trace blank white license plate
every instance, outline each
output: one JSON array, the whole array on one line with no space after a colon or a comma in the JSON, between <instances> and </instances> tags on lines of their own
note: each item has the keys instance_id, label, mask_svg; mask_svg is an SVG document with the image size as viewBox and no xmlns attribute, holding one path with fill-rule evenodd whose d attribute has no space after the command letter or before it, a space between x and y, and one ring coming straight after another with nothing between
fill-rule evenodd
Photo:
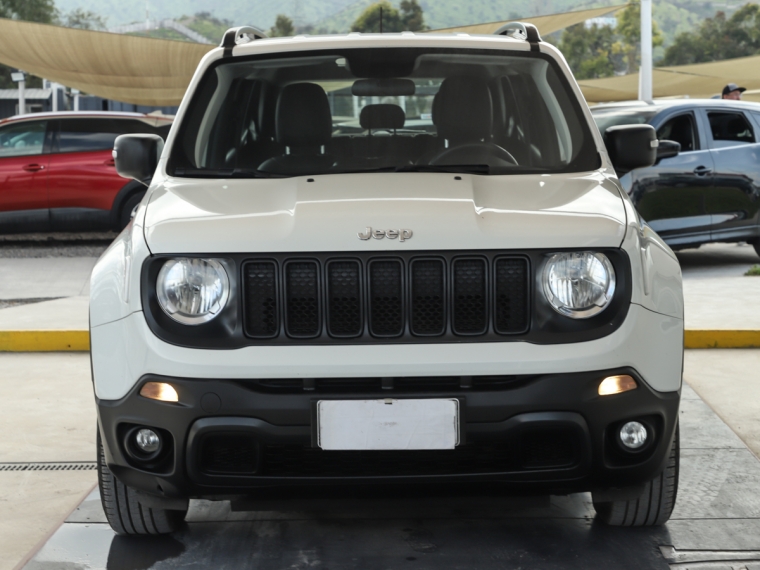
<instances>
[{"instance_id":1,"label":"blank white license plate","mask_svg":"<svg viewBox=\"0 0 760 570\"><path fill-rule=\"evenodd\" d=\"M459 401L455 399L396 399L389 398L368 400L322 400L317 403L318 433L318 446L326 450L403 450L454 449L459 442Z\"/></svg>"}]
</instances>

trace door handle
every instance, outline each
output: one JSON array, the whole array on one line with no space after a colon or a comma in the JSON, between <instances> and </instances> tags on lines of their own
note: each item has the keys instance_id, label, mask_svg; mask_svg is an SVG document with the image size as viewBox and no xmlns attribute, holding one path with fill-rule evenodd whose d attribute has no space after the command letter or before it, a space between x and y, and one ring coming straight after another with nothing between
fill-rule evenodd
<instances>
[{"instance_id":1,"label":"door handle","mask_svg":"<svg viewBox=\"0 0 760 570\"><path fill-rule=\"evenodd\" d=\"M708 174L712 172L712 168L710 168L706 166L701 165L697 167L692 171L698 176L700 176Z\"/></svg>"},{"instance_id":2,"label":"door handle","mask_svg":"<svg viewBox=\"0 0 760 570\"><path fill-rule=\"evenodd\" d=\"M115 159L112 158L105 160L103 164L107 166L115 166Z\"/></svg>"},{"instance_id":3,"label":"door handle","mask_svg":"<svg viewBox=\"0 0 760 570\"><path fill-rule=\"evenodd\" d=\"M44 169L44 165L42 165L35 163L34 163L23 166L23 170L27 172L38 172Z\"/></svg>"}]
</instances>

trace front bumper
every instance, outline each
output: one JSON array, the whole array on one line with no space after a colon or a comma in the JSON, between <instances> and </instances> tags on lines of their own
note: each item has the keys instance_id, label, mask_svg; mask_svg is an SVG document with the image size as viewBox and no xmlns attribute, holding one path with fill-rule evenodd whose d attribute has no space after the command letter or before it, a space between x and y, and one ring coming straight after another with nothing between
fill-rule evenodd
<instances>
[{"instance_id":1,"label":"front bumper","mask_svg":"<svg viewBox=\"0 0 760 570\"><path fill-rule=\"evenodd\" d=\"M663 470L678 417L680 391L658 392L649 387L632 367L606 370L561 374L523 375L498 385L471 387L466 383L446 389L422 385L415 390L364 392L332 390L275 390L246 379L190 379L145 375L122 400L98 400L99 422L109 467L123 483L145 492L166 497L216 497L244 494L261 487L342 483L381 483L451 481L469 482L500 481L515 489L559 493L638 485L653 478ZM313 407L319 399L350 399L357 398L460 398L462 443L455 451L349 452L325 452L313 446ZM169 442L165 459L146 469L125 451L124 437L132 426L147 426L161 430ZM217 467L208 469L215 450L206 451L209 440L222 443L242 440L254 451L240 461L248 462L247 472L220 472ZM637 454L622 454L613 437L622 422L643 418L654 430L653 443ZM138 396L141 385L148 380L170 382L179 392L180 404L161 403ZM610 374L631 374L638 380L638 389L618 395L601 397L597 394L598 383Z\"/></svg>"}]
</instances>

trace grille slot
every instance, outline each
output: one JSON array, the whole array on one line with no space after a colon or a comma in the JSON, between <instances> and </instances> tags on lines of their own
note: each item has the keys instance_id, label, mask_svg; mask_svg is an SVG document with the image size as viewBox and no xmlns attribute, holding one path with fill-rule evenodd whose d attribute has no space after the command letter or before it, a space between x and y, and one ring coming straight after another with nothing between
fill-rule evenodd
<instances>
[{"instance_id":1,"label":"grille slot","mask_svg":"<svg viewBox=\"0 0 760 570\"><path fill-rule=\"evenodd\" d=\"M286 326L288 335L297 338L308 338L317 336L320 331L318 264L312 261L292 261L285 264L286 284Z\"/></svg>"},{"instance_id":2,"label":"grille slot","mask_svg":"<svg viewBox=\"0 0 760 570\"><path fill-rule=\"evenodd\" d=\"M358 261L341 261L329 261L327 268L328 329L330 335L336 337L354 337L360 335L362 330L361 283L361 268Z\"/></svg>"},{"instance_id":3,"label":"grille slot","mask_svg":"<svg viewBox=\"0 0 760 570\"><path fill-rule=\"evenodd\" d=\"M404 331L403 298L403 284L402 280L403 268L401 260L397 259L390 259L386 260L371 260L369 267L370 319L370 331L372 335L380 337L393 337L400 336Z\"/></svg>"},{"instance_id":4,"label":"grille slot","mask_svg":"<svg viewBox=\"0 0 760 570\"><path fill-rule=\"evenodd\" d=\"M484 334L487 330L488 325L487 302L487 287L486 260L478 258L456 259L453 266L453 329L456 334L467 335L473 335Z\"/></svg>"},{"instance_id":5,"label":"grille slot","mask_svg":"<svg viewBox=\"0 0 760 570\"><path fill-rule=\"evenodd\" d=\"M414 260L411 265L411 329L413 334L421 336L436 336L445 333L446 323L444 283L445 283L445 268L443 260L429 259L431 260Z\"/></svg>"},{"instance_id":6,"label":"grille slot","mask_svg":"<svg viewBox=\"0 0 760 570\"><path fill-rule=\"evenodd\" d=\"M256 338L271 338L277 335L279 331L277 293L277 267L275 263L270 261L256 261L245 264L243 272L246 291L245 302L245 315L246 333L250 336Z\"/></svg>"},{"instance_id":7,"label":"grille slot","mask_svg":"<svg viewBox=\"0 0 760 570\"><path fill-rule=\"evenodd\" d=\"M519 258L500 258L495 261L494 268L495 277L494 306L494 330L500 334L515 334L527 331L529 319L528 314L528 267L527 260Z\"/></svg>"}]
</instances>

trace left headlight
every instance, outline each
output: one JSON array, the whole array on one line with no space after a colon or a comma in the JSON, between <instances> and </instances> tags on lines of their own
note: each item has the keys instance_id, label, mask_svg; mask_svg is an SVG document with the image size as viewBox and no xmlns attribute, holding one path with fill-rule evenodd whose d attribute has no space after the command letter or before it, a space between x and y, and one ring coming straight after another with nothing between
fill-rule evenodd
<instances>
[{"instance_id":1,"label":"left headlight","mask_svg":"<svg viewBox=\"0 0 760 570\"><path fill-rule=\"evenodd\" d=\"M554 309L561 314L576 319L589 318L599 313L609 305L613 298L616 283L615 271L609 259L602 253L586 251L553 254L547 261L543 273L543 288L545 296Z\"/></svg>"},{"instance_id":2,"label":"left headlight","mask_svg":"<svg viewBox=\"0 0 760 570\"><path fill-rule=\"evenodd\" d=\"M159 272L156 285L157 295L160 306L167 315L178 322L189 325L198 325L209 321L216 317L228 302L230 286L228 275L220 262L213 259L187 258L177 258L166 261Z\"/></svg>"}]
</instances>

